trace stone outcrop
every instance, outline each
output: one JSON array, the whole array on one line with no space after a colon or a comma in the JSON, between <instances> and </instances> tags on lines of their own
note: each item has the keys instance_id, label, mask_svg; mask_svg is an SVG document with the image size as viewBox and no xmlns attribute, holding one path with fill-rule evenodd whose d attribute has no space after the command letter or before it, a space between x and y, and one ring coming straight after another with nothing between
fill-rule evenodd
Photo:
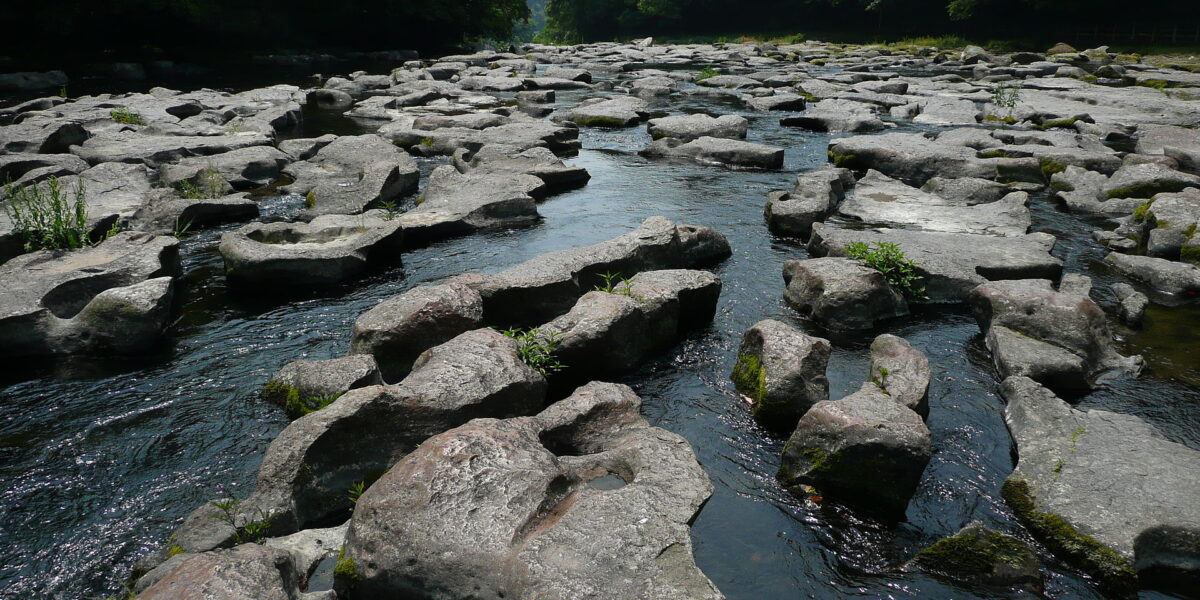
<instances>
[{"instance_id":1,"label":"stone outcrop","mask_svg":"<svg viewBox=\"0 0 1200 600\"><path fill-rule=\"evenodd\" d=\"M784 153L783 149L745 141L702 136L686 143L676 138L667 137L656 140L641 151L642 155L653 158L665 158L684 159L704 164L737 168L776 169L783 167Z\"/></svg>"},{"instance_id":2,"label":"stone outcrop","mask_svg":"<svg viewBox=\"0 0 1200 600\"><path fill-rule=\"evenodd\" d=\"M359 499L350 526L345 553L354 575L339 581L339 590L352 599L419 593L434 597L576 598L590 596L600 598L718 599L723 597L693 562L688 525L713 490L685 439L647 424L638 414L639 400L629 387L593 382L534 417L504 420L480 419L428 439L389 471Z\"/></svg>"},{"instance_id":3,"label":"stone outcrop","mask_svg":"<svg viewBox=\"0 0 1200 600\"><path fill-rule=\"evenodd\" d=\"M907 315L908 307L906 299L889 285L882 273L853 259L837 257L826 257L813 259L788 261L783 266L783 276L786 288L785 298L792 307L821 326L834 331L843 331L869 329L886 320Z\"/></svg>"},{"instance_id":4,"label":"stone outcrop","mask_svg":"<svg viewBox=\"0 0 1200 600\"><path fill-rule=\"evenodd\" d=\"M768 319L755 324L743 336L731 377L738 391L752 402L752 411L756 419L767 428L779 431L791 431L804 413L816 403L827 400L829 384L825 374L831 348L828 340L810 336L796 328L775 320Z\"/></svg>"}]
</instances>

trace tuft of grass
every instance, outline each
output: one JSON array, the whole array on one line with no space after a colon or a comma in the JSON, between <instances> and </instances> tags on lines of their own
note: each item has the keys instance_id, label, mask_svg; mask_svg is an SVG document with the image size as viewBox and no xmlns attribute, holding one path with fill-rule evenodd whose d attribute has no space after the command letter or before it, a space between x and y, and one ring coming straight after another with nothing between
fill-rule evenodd
<instances>
[{"instance_id":1,"label":"tuft of grass","mask_svg":"<svg viewBox=\"0 0 1200 600\"><path fill-rule=\"evenodd\" d=\"M169 548L167 552L167 558L186 553L186 549L181 546L177 544L172 544Z\"/></svg>"},{"instance_id":2,"label":"tuft of grass","mask_svg":"<svg viewBox=\"0 0 1200 600\"><path fill-rule=\"evenodd\" d=\"M1041 171L1046 180L1049 181L1054 174L1064 172L1066 169L1066 165L1052 159L1044 158L1039 160L1041 167Z\"/></svg>"},{"instance_id":3,"label":"tuft of grass","mask_svg":"<svg viewBox=\"0 0 1200 600\"><path fill-rule=\"evenodd\" d=\"M259 510L260 520L246 522L241 525L237 525L237 519L234 513L241 501L235 498L210 501L210 505L218 509L219 513L211 517L228 524L235 530L233 536L235 544L252 543L259 543L268 536L272 519Z\"/></svg>"},{"instance_id":4,"label":"tuft of grass","mask_svg":"<svg viewBox=\"0 0 1200 600\"><path fill-rule=\"evenodd\" d=\"M518 354L522 361L544 376L567 368L553 355L561 339L561 333L546 334L538 328L512 328L501 332L506 336L515 340L518 345Z\"/></svg>"},{"instance_id":5,"label":"tuft of grass","mask_svg":"<svg viewBox=\"0 0 1200 600\"><path fill-rule=\"evenodd\" d=\"M344 545L339 551L337 562L333 571L335 577L353 582L356 582L359 578L354 559L346 555Z\"/></svg>"},{"instance_id":6,"label":"tuft of grass","mask_svg":"<svg viewBox=\"0 0 1200 600\"><path fill-rule=\"evenodd\" d=\"M1152 199L1144 202L1135 208L1133 215L1133 220L1139 223L1144 222L1153 215L1150 211L1153 201Z\"/></svg>"},{"instance_id":7,"label":"tuft of grass","mask_svg":"<svg viewBox=\"0 0 1200 600\"><path fill-rule=\"evenodd\" d=\"M64 189L59 179L51 175L46 182L17 188L9 179L4 189L7 201L4 205L5 212L12 222L15 233L22 239L26 251L82 248L88 241L87 206L83 181L78 179L73 189Z\"/></svg>"},{"instance_id":8,"label":"tuft of grass","mask_svg":"<svg viewBox=\"0 0 1200 600\"><path fill-rule=\"evenodd\" d=\"M124 106L115 108L110 111L110 117L115 121L122 124L131 125L144 125L147 123L139 113L131 111Z\"/></svg>"},{"instance_id":9,"label":"tuft of grass","mask_svg":"<svg viewBox=\"0 0 1200 600\"><path fill-rule=\"evenodd\" d=\"M356 504L366 488L366 481L357 481L348 491L348 498L352 503Z\"/></svg>"},{"instance_id":10,"label":"tuft of grass","mask_svg":"<svg viewBox=\"0 0 1200 600\"><path fill-rule=\"evenodd\" d=\"M991 102L996 106L1008 109L1008 118L1013 118L1012 113L1019 102L1020 98L1020 92L1019 88L1011 87L1000 84L993 87L991 91Z\"/></svg>"},{"instance_id":11,"label":"tuft of grass","mask_svg":"<svg viewBox=\"0 0 1200 600\"><path fill-rule=\"evenodd\" d=\"M888 47L900 49L908 47L916 47L946 49L962 48L972 44L970 41L962 37L951 35L945 36L925 36L903 39L897 42L887 44Z\"/></svg>"},{"instance_id":12,"label":"tuft of grass","mask_svg":"<svg viewBox=\"0 0 1200 600\"><path fill-rule=\"evenodd\" d=\"M315 192L310 190L305 197L305 207L311 210L316 208L317 204L317 198Z\"/></svg>"},{"instance_id":13,"label":"tuft of grass","mask_svg":"<svg viewBox=\"0 0 1200 600\"><path fill-rule=\"evenodd\" d=\"M703 67L695 77L695 81L699 82L719 75L720 73L712 67Z\"/></svg>"},{"instance_id":14,"label":"tuft of grass","mask_svg":"<svg viewBox=\"0 0 1200 600\"><path fill-rule=\"evenodd\" d=\"M922 277L916 273L917 264L906 257L898 244L890 242L875 242L873 248L862 242L853 242L846 247L847 255L880 272L891 287L910 299L919 300L927 299L925 288L921 285Z\"/></svg>"},{"instance_id":15,"label":"tuft of grass","mask_svg":"<svg viewBox=\"0 0 1200 600\"><path fill-rule=\"evenodd\" d=\"M193 221L190 220L186 223L181 224L179 216L175 220L172 236L181 241L185 239L190 235L189 231Z\"/></svg>"},{"instance_id":16,"label":"tuft of grass","mask_svg":"<svg viewBox=\"0 0 1200 600\"><path fill-rule=\"evenodd\" d=\"M199 183L194 183L188 179L179 182L176 189L178 195L185 199L211 199L221 197L225 183L222 175L216 168L210 167L199 173Z\"/></svg>"},{"instance_id":17,"label":"tuft of grass","mask_svg":"<svg viewBox=\"0 0 1200 600\"><path fill-rule=\"evenodd\" d=\"M393 221L401 212L396 201L392 200L388 200L380 203L380 206L385 212L382 218L385 221Z\"/></svg>"}]
</instances>

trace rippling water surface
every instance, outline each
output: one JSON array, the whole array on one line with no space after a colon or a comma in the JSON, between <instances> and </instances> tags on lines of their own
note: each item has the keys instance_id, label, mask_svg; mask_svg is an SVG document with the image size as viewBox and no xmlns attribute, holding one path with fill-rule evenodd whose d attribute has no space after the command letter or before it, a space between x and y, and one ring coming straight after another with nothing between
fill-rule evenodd
<instances>
[{"instance_id":1,"label":"rippling water surface","mask_svg":"<svg viewBox=\"0 0 1200 600\"><path fill-rule=\"evenodd\" d=\"M277 370L292 359L338 357L347 351L352 321L375 303L418 285L469 271L495 272L544 252L609 240L653 215L715 227L729 237L734 256L715 269L725 284L715 321L623 381L641 393L648 419L689 439L716 489L692 529L697 562L728 598L741 600L875 598L987 598L991 592L962 588L897 568L916 551L974 520L1029 539L999 496L999 486L1014 466L997 383L977 327L965 309L931 309L883 330L907 337L933 364L929 421L936 452L901 525L878 523L833 505L805 506L782 490L774 478L784 440L758 428L728 379L742 332L760 319L776 318L816 332L784 305L782 262L807 255L799 243L770 236L761 217L768 190L790 188L796 172L823 165L829 136L780 128L777 116L747 114L737 105L698 99L673 99L654 110L744 114L752 120L750 139L787 148L785 172L742 172L692 165L646 161L635 153L650 140L644 129L583 132L584 152L568 161L586 167L593 176L588 186L544 201L539 226L448 241L407 254L403 265L340 290L270 302L238 295L226 288L216 247L220 231L202 232L183 242L184 275L177 320L162 355L138 360L63 360L50 364L7 364L0 368L0 596L7 598L100 598L120 590L136 558L162 543L183 517L224 485L245 496L266 446L288 422L279 409L256 398L257 389ZM1117 331L1126 350L1146 354L1149 373L1079 399L1082 406L1133 413L1155 424L1170 438L1200 449L1200 354L1193 352L1199 310L1151 309L1146 331ZM1043 197L1034 197L1034 228L1061 237L1055 252L1073 270L1093 276L1101 303L1112 303L1109 275L1089 235L1094 226L1059 210ZM866 375L871 334L836 342L829 365L830 395L836 399L856 390ZM1050 598L1100 598L1089 580L1044 554ZM359 127L343 117L309 113L305 134L353 132ZM264 219L285 218L303 204L300 198L264 198ZM559 92L560 104L570 104L584 94ZM421 160L424 175L441 161Z\"/></svg>"}]
</instances>

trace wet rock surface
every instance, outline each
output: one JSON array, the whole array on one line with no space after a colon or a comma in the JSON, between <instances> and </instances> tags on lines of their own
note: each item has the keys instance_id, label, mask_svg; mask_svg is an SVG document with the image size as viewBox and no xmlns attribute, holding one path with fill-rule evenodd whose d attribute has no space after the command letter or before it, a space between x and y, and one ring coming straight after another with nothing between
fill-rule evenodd
<instances>
[{"instance_id":1,"label":"wet rock surface","mask_svg":"<svg viewBox=\"0 0 1200 600\"><path fill-rule=\"evenodd\" d=\"M1196 543L1200 520L1194 500L1200 480L1195 472L1200 463L1197 451L1164 438L1155 428L1136 417L1099 410L1076 410L1034 381L1020 376L1006 379L1001 389L1008 404L1004 417L1015 441L1018 460L1016 469L1005 483L1004 496L1022 521L1056 554L1102 579L1116 591L1134 588L1137 576L1195 579L1200 547ZM1115 488L1128 492L1114 496L1105 491Z\"/></svg>"},{"instance_id":2,"label":"wet rock surface","mask_svg":"<svg viewBox=\"0 0 1200 600\"><path fill-rule=\"evenodd\" d=\"M353 562L356 577L343 583L349 598L418 592L429 597L480 595L517 598L598 596L602 597L723 598L693 562L688 524L713 489L685 440L648 424L636 413L641 400L627 387L593 382L535 417L504 420L480 419L431 438L395 466L360 499L351 521L346 554Z\"/></svg>"}]
</instances>

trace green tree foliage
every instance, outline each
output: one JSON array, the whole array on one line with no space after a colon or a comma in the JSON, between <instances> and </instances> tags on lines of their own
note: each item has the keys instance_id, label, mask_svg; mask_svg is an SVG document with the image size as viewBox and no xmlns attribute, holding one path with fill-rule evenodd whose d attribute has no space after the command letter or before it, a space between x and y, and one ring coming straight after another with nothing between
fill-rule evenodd
<instances>
[{"instance_id":1,"label":"green tree foliage","mask_svg":"<svg viewBox=\"0 0 1200 600\"><path fill-rule=\"evenodd\" d=\"M980 39L1036 38L1057 41L1058 34L1085 26L1116 24L1123 27L1132 22L1171 23L1178 18L1200 18L1200 5L1194 0L1162 0L1152 3L1131 4L1117 0L548 0L546 25L538 40L553 42L603 41L653 35L670 38L673 34L733 34L737 32L776 33L804 31L854 33L866 41L952 33Z\"/></svg>"},{"instance_id":2,"label":"green tree foliage","mask_svg":"<svg viewBox=\"0 0 1200 600\"><path fill-rule=\"evenodd\" d=\"M509 39L515 24L525 22L531 14L525 0L345 0L335 2L309 0L108 0L50 0L0 12L0 19L7 34L5 51L66 53L83 49L91 53L106 50L123 51L124 56L137 56L129 51L190 48L197 51L235 53L239 50L321 49L446 49L482 39Z\"/></svg>"}]
</instances>

